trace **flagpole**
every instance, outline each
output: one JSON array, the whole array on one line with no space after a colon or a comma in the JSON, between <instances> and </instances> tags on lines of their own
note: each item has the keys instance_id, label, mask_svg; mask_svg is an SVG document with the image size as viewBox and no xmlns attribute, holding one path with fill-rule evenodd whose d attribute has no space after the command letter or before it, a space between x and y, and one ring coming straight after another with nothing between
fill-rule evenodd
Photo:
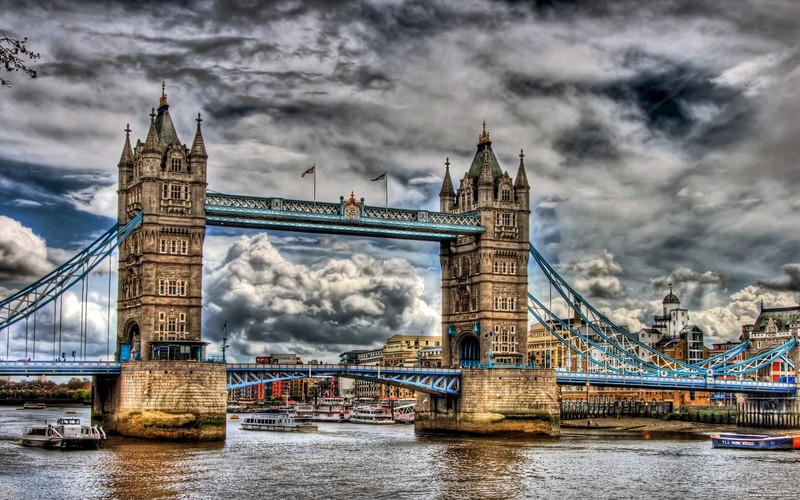
<instances>
[{"instance_id":1,"label":"flagpole","mask_svg":"<svg viewBox=\"0 0 800 500\"><path fill-rule=\"evenodd\" d=\"M313 197L314 205L316 202L316 163L314 163L313 180Z\"/></svg>"},{"instance_id":2,"label":"flagpole","mask_svg":"<svg viewBox=\"0 0 800 500\"><path fill-rule=\"evenodd\" d=\"M385 186L385 211L388 211L388 171L387 171L384 176Z\"/></svg>"}]
</instances>

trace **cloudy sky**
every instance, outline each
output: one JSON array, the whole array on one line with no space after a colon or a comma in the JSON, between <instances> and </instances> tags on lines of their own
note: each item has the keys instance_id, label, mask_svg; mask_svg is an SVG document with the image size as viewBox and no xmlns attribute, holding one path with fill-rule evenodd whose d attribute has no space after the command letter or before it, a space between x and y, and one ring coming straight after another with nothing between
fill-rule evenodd
<instances>
[{"instance_id":1,"label":"cloudy sky","mask_svg":"<svg viewBox=\"0 0 800 500\"><path fill-rule=\"evenodd\" d=\"M0 28L10 37L24 37L41 58L32 63L39 77L6 72L13 86L0 88L0 287L4 295L45 274L114 223L116 171L127 123L142 141L165 80L172 118L182 141L191 144L197 113L202 113L211 191L310 200L313 183L299 173L317 163L317 200L334 201L353 192L375 206L383 203L382 185L369 180L387 169L389 205L437 210L445 159L449 157L456 181L467 170L484 120L502 167L513 175L523 148L532 197L532 242L560 272L599 309L634 329L649 325L671 283L693 321L706 331L706 343L738 337L741 324L753 321L760 300L769 306L796 305L800 291L800 175L800 98L800 6L794 0L625 2L531 1L304 1L15 2L0 0ZM432 243L210 228L205 245L204 339L218 344L226 320L232 357L243 362L265 352L298 352L304 357L334 361L343 350L380 346L391 333L440 334L439 246ZM107 356L107 276L92 278L88 353L93 357ZM78 349L78 290L65 300L63 326L65 350ZM51 354L52 312L42 312L37 353ZM24 355L24 325L11 329L10 359ZM545 297L549 292L536 269L531 269L531 291Z\"/></svg>"}]
</instances>

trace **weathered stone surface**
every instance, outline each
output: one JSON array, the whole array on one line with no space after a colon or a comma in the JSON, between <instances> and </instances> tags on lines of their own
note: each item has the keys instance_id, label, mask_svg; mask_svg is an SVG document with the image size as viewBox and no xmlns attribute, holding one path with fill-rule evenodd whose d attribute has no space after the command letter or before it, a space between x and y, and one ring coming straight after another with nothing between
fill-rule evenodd
<instances>
[{"instance_id":1,"label":"weathered stone surface","mask_svg":"<svg viewBox=\"0 0 800 500\"><path fill-rule=\"evenodd\" d=\"M144 361L123 363L121 376L117 379L97 377L93 419L105 428L106 432L132 437L174 440L223 440L226 433L226 369L223 363L201 363L190 361Z\"/></svg>"},{"instance_id":2,"label":"weathered stone surface","mask_svg":"<svg viewBox=\"0 0 800 500\"><path fill-rule=\"evenodd\" d=\"M416 415L415 428L418 432L437 432L467 434L514 434L556 436L560 434L560 409L554 370L526 369L471 369L462 371L462 398L457 398L420 394L415 411Z\"/></svg>"}]
</instances>

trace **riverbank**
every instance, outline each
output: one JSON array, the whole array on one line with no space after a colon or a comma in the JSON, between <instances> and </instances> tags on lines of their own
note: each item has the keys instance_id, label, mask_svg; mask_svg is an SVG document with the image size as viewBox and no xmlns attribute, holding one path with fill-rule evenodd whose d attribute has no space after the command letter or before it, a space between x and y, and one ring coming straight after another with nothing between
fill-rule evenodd
<instances>
[{"instance_id":1,"label":"riverbank","mask_svg":"<svg viewBox=\"0 0 800 500\"><path fill-rule=\"evenodd\" d=\"M671 434L682 434L702 436L718 433L740 433L786 435L800 436L800 429L771 429L738 427L734 424L712 424L674 420L665 420L650 418L593 418L585 419L562 421L561 425L562 429L590 429L594 431L613 433L640 434L666 433Z\"/></svg>"}]
</instances>

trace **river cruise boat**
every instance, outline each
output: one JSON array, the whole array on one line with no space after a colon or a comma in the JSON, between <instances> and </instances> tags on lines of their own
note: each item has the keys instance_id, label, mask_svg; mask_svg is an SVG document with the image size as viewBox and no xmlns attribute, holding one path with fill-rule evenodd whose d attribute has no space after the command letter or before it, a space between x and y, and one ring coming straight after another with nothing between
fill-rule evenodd
<instances>
[{"instance_id":1,"label":"river cruise boat","mask_svg":"<svg viewBox=\"0 0 800 500\"><path fill-rule=\"evenodd\" d=\"M245 418L241 423L241 428L245 430L266 431L293 432L316 432L319 428L308 419L303 417L298 417L285 412L281 413L269 413L250 415Z\"/></svg>"},{"instance_id":2,"label":"river cruise boat","mask_svg":"<svg viewBox=\"0 0 800 500\"><path fill-rule=\"evenodd\" d=\"M390 408L382 406L368 405L355 407L351 413L349 421L353 423L368 424L393 424L394 422L392 411Z\"/></svg>"},{"instance_id":3,"label":"river cruise boat","mask_svg":"<svg viewBox=\"0 0 800 500\"><path fill-rule=\"evenodd\" d=\"M716 434L711 436L712 447L717 448L731 448L761 450L792 450L794 443L794 436L788 436L749 435L739 434Z\"/></svg>"},{"instance_id":4,"label":"river cruise boat","mask_svg":"<svg viewBox=\"0 0 800 500\"><path fill-rule=\"evenodd\" d=\"M40 424L38 425L31 425L27 426L22 437L21 442L22 446L37 447L41 447L53 449L57 449L61 447L62 441L62 436L57 432L51 424Z\"/></svg>"},{"instance_id":5,"label":"river cruise boat","mask_svg":"<svg viewBox=\"0 0 800 500\"><path fill-rule=\"evenodd\" d=\"M47 407L48 406L44 403L40 402L27 402L23 404L23 409L29 410L32 409L46 409Z\"/></svg>"},{"instance_id":6,"label":"river cruise boat","mask_svg":"<svg viewBox=\"0 0 800 500\"><path fill-rule=\"evenodd\" d=\"M75 417L64 417L58 419L56 423L53 427L57 433L61 435L61 449L97 449L103 446L106 438L106 435L102 428L95 426L82 425L80 419Z\"/></svg>"},{"instance_id":7,"label":"river cruise boat","mask_svg":"<svg viewBox=\"0 0 800 500\"><path fill-rule=\"evenodd\" d=\"M398 406L393 409L393 418L395 422L400 423L406 424L410 424L414 423L415 419L415 414L414 410L415 404L410 404L408 405Z\"/></svg>"}]
</instances>

